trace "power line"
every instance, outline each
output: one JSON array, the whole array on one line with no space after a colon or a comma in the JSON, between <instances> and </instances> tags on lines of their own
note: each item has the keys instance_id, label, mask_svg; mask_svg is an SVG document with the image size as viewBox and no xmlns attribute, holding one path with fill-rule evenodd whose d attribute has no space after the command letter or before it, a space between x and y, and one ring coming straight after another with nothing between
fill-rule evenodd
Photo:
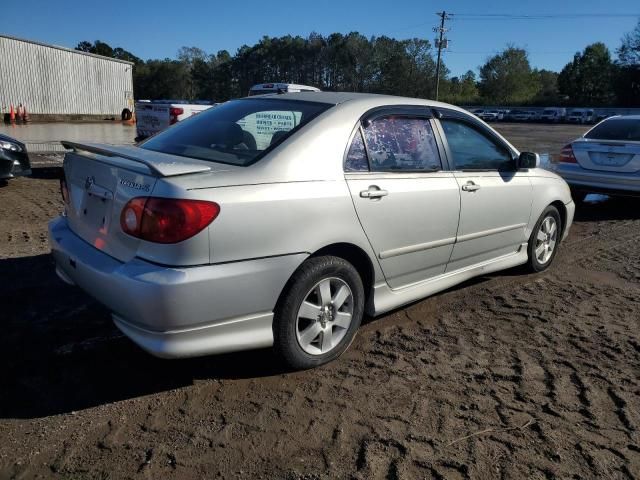
<instances>
[{"instance_id":1,"label":"power line","mask_svg":"<svg viewBox=\"0 0 640 480\"><path fill-rule=\"evenodd\" d=\"M572 19L597 18L619 18L640 17L640 13L620 13L616 14L606 13L587 13L581 14L577 13L573 14L465 14L455 14L456 20L489 20L493 19L506 20L527 20Z\"/></svg>"}]
</instances>

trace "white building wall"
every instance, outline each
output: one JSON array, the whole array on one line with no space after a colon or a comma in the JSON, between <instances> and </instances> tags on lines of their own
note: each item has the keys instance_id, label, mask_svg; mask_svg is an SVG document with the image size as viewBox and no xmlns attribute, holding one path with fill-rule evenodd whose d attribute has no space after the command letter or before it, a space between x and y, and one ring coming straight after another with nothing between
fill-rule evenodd
<instances>
[{"instance_id":1,"label":"white building wall","mask_svg":"<svg viewBox=\"0 0 640 480\"><path fill-rule=\"evenodd\" d=\"M98 115L119 116L124 108L132 108L133 92L132 67L131 63L76 51L13 38L0 35L0 106L6 112L11 103L15 107L22 102L30 114L81 115Z\"/></svg>"}]
</instances>

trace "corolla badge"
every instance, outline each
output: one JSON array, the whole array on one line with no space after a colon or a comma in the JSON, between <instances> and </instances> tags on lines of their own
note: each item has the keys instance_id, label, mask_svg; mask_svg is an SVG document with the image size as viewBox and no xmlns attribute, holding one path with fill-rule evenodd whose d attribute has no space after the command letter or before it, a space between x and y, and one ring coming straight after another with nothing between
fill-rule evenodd
<instances>
[{"instance_id":1,"label":"corolla badge","mask_svg":"<svg viewBox=\"0 0 640 480\"><path fill-rule=\"evenodd\" d=\"M147 192L151 191L150 190L150 185L127 180L120 178L119 180L119 184L123 186L137 190L141 190Z\"/></svg>"}]
</instances>

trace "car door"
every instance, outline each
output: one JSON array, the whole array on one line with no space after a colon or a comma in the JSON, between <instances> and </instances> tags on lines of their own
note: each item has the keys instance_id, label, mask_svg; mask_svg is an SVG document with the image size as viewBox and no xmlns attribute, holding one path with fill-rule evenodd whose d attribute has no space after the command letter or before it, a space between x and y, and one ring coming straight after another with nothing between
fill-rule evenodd
<instances>
[{"instance_id":1,"label":"car door","mask_svg":"<svg viewBox=\"0 0 640 480\"><path fill-rule=\"evenodd\" d=\"M361 224L377 257L387 282L391 288L398 288L442 274L451 255L458 225L460 198L458 185L452 173L444 169L429 113L426 109L379 110L364 119L354 132L345 160L345 177Z\"/></svg>"},{"instance_id":2,"label":"car door","mask_svg":"<svg viewBox=\"0 0 640 480\"><path fill-rule=\"evenodd\" d=\"M446 271L450 272L488 261L504 255L513 254L527 241L525 230L530 218L532 199L532 187L527 170L516 170L515 152L501 139L488 128L463 114L443 115L439 122L447 154L460 190L461 198L460 218L456 242Z\"/></svg>"}]
</instances>

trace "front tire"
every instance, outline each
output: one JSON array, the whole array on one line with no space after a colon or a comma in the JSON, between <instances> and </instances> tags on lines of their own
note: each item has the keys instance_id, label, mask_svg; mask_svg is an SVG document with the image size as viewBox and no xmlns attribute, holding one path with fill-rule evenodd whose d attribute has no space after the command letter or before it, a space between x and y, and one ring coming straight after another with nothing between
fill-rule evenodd
<instances>
[{"instance_id":1,"label":"front tire","mask_svg":"<svg viewBox=\"0 0 640 480\"><path fill-rule=\"evenodd\" d=\"M311 257L301 265L287 284L275 310L273 329L274 335L274 346L278 354L289 367L296 369L306 369L316 367L332 361L341 355L351 343L361 322L364 310L364 289L362 281L357 271L352 264L341 258L332 256Z\"/></svg>"},{"instance_id":2,"label":"front tire","mask_svg":"<svg viewBox=\"0 0 640 480\"><path fill-rule=\"evenodd\" d=\"M529 259L527 264L529 269L534 272L541 272L547 269L551 264L556 254L560 241L562 229L561 217L556 207L549 205L543 212L536 224L533 230L528 243L528 253Z\"/></svg>"}]
</instances>

